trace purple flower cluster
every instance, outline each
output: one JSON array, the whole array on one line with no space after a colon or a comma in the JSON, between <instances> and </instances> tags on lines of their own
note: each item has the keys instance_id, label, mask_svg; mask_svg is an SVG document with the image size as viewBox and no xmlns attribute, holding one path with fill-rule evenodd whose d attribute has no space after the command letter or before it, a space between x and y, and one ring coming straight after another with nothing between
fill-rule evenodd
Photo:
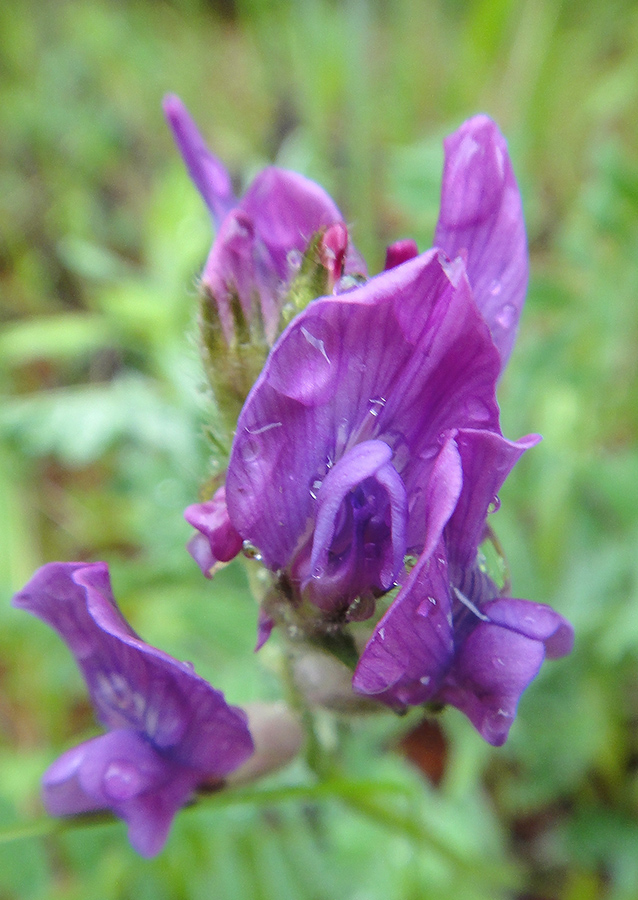
<instances>
[{"instance_id":1,"label":"purple flower cluster","mask_svg":"<svg viewBox=\"0 0 638 900\"><path fill-rule=\"evenodd\" d=\"M98 718L108 731L64 753L43 776L44 805L51 814L65 816L108 809L127 822L132 846L143 856L153 856L162 849L174 816L200 784L220 783L253 754L253 743L244 711L226 704L223 695L195 673L189 664L178 661L138 639L120 612L112 595L107 567L104 563L53 563L43 566L14 598L15 605L36 615L56 630L70 648L84 677Z\"/></svg>"},{"instance_id":2,"label":"purple flower cluster","mask_svg":"<svg viewBox=\"0 0 638 900\"><path fill-rule=\"evenodd\" d=\"M411 705L450 704L464 712L488 743L505 742L522 692L537 674L545 657L557 658L571 651L572 626L548 606L512 597L484 567L479 546L492 534L486 519L508 474L538 435L510 441L501 434L496 387L514 343L528 278L527 246L520 198L504 138L485 115L471 118L446 140L441 206L434 247L420 254L413 240L401 240L388 248L384 272L369 278L338 207L320 186L298 174L272 167L261 172L238 201L223 163L211 154L181 102L172 95L164 100L167 118L191 176L211 214L217 233L202 275L204 351L218 405L232 395L225 416L235 433L224 483L207 502L190 505L185 516L196 532L188 548L206 576L243 550L258 558L274 577L259 614L258 647L280 623L318 653L327 649L352 666L352 687L359 696L399 710ZM105 732L64 753L43 775L44 802L54 816L109 810L127 822L132 846L148 857L162 849L174 815L198 789L258 776L294 756L302 741L299 724L286 710L251 712L252 737L245 712L232 706L190 667L141 641L130 628L115 604L105 563L52 563L41 568L13 601L56 629L74 654Z\"/></svg>"},{"instance_id":3,"label":"purple flower cluster","mask_svg":"<svg viewBox=\"0 0 638 900\"><path fill-rule=\"evenodd\" d=\"M248 543L277 578L275 591L300 622L308 623L308 608L315 634L347 633L350 623L377 616L389 591L392 599L357 654L354 690L396 708L425 703L452 704L464 712L487 741L496 745L505 742L521 693L538 672L544 658L568 654L573 638L571 626L549 607L504 595L479 562L479 546L487 534L486 517L508 473L537 436L509 442L501 433L495 389L514 343L528 278L527 246L520 197L504 139L490 118L476 115L446 140L441 206L434 247L421 255L411 240L389 247L385 271L356 286L348 277L348 260L359 258L350 245L331 294L313 300L290 323L277 340L239 415L225 485L209 503L190 507L186 516L199 532L190 548L206 574ZM235 291L243 305L246 295L259 296L263 312L274 308L286 289L286 247L303 252L317 230L341 220L332 202L313 183L272 168L259 175L239 206L231 202L225 170L209 153L182 108L173 101L171 122L196 185L213 213L224 212L203 279ZM229 230L237 215L250 219L250 264L243 269L239 252L228 266ZM260 613L260 644L267 638L275 621L272 602ZM223 322L224 289L213 290ZM287 193L291 182L299 189L294 204ZM276 252L268 242L276 234Z\"/></svg>"}]
</instances>

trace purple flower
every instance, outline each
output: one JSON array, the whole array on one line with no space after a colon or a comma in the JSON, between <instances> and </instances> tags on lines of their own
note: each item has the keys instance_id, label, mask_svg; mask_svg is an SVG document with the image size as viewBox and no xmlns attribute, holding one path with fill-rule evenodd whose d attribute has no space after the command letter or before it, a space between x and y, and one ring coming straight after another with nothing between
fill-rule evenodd
<instances>
[{"instance_id":1,"label":"purple flower","mask_svg":"<svg viewBox=\"0 0 638 900\"><path fill-rule=\"evenodd\" d=\"M489 505L521 453L537 441L532 437L512 444L496 434L466 431L449 440L437 464L440 468L428 484L430 502L438 506L439 516L429 519L423 551L401 587L398 596L377 625L360 658L353 680L354 689L396 707L426 703L450 703L465 713L486 741L498 746L506 740L522 692L536 676L545 657L557 658L570 652L573 641L572 626L548 606L503 596L479 564L476 550L485 533L485 520Z\"/></svg>"},{"instance_id":2,"label":"purple flower","mask_svg":"<svg viewBox=\"0 0 638 900\"><path fill-rule=\"evenodd\" d=\"M246 322L254 325L257 309L263 322L267 341L271 344L277 333L281 309L291 282L297 276L302 260L313 238L326 231L319 249L319 263L326 268L326 283L330 289L340 274L365 274L365 263L348 240L348 233L341 214L334 202L318 184L294 172L274 167L265 168L255 179L241 200L236 200L229 175L222 163L208 150L198 130L181 101L173 94L164 99L165 114L191 177L209 210L216 229L216 237L202 275L202 286L215 301L225 339L230 344L237 340L233 308L234 297L238 300Z\"/></svg>"},{"instance_id":3,"label":"purple flower","mask_svg":"<svg viewBox=\"0 0 638 900\"><path fill-rule=\"evenodd\" d=\"M153 856L163 848L173 817L200 784L222 780L252 755L253 744L243 711L226 703L222 694L198 676L188 663L183 663L141 641L123 618L112 596L107 566L103 563L51 563L38 570L26 587L15 596L14 604L33 613L58 631L71 650L84 677L97 715L109 732L65 752L43 776L43 800L51 815L70 815L108 809L127 822L132 845L143 856Z\"/></svg>"},{"instance_id":4,"label":"purple flower","mask_svg":"<svg viewBox=\"0 0 638 900\"><path fill-rule=\"evenodd\" d=\"M364 648L352 681L356 690L396 707L425 702L451 703L464 711L488 742L504 742L522 691L535 676L545 655L561 656L571 648L571 627L548 607L503 596L479 564L478 548L485 536L488 511L509 471L523 452L539 440L534 435L512 443L501 435L495 387L513 343L527 280L527 254L520 199L504 141L493 122L478 115L448 139L436 248L417 257L414 242L404 241L389 247L386 271L350 291L316 300L294 319L274 347L239 416L226 482L227 518L240 537L256 547L265 565L277 574L277 592L307 630L326 636L374 613L377 600L398 584L399 591ZM271 596L260 617L260 643L266 639L277 615Z\"/></svg>"}]
</instances>

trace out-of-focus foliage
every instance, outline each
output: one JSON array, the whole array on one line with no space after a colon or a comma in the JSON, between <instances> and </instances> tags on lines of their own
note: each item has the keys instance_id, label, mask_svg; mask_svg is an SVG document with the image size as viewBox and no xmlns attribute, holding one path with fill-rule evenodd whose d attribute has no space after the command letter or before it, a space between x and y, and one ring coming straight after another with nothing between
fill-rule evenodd
<instances>
[{"instance_id":1,"label":"out-of-focus foliage","mask_svg":"<svg viewBox=\"0 0 638 900\"><path fill-rule=\"evenodd\" d=\"M413 0L163 0L22 1L0 5L0 889L1 900L209 897L493 900L497 897L633 900L638 894L638 194L638 10L630 0L475 0L469 3ZM375 272L388 240L413 234L425 250L436 222L443 135L477 110L491 113L507 136L524 195L532 258L532 283L518 343L501 387L504 429L511 438L536 429L545 437L509 477L494 524L509 556L516 595L550 603L574 622L578 636L572 657L547 667L525 696L506 747L489 749L452 710L441 718L447 749L428 732L409 751L442 777L436 789L390 747L417 721L351 722L338 771L318 785L300 763L257 792L220 795L179 816L165 852L150 863L131 853L121 823L55 831L41 817L38 777L57 754L96 728L78 674L56 635L8 606L9 598L42 562L54 559L106 559L124 611L145 639L195 664L233 703L278 695L276 654L269 647L252 657L256 612L241 566L231 566L208 585L183 549L190 532L180 515L213 470L204 431L208 408L194 342L195 281L211 240L205 211L186 177L161 117L160 96L169 89L182 95L213 145L241 183L270 159L317 178L336 196ZM343 727L318 722L328 747Z\"/></svg>"}]
</instances>

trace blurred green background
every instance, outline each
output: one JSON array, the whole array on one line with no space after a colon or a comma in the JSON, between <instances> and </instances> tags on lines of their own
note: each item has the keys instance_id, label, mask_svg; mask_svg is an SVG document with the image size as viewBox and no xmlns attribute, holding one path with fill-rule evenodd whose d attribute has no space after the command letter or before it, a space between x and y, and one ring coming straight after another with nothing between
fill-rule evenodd
<instances>
[{"instance_id":1,"label":"blurred green background","mask_svg":"<svg viewBox=\"0 0 638 900\"><path fill-rule=\"evenodd\" d=\"M632 0L493 0L421 2L417 0L87 0L20 0L0 5L0 817L0 900L52 898L281 898L295 900L428 900L515 897L521 900L636 900L638 892L638 9ZM489 749L455 710L441 716L441 731L419 736L420 769L407 760L395 743L417 720L354 721L345 737L341 775L321 786L298 764L266 784L267 795L220 795L179 816L163 855L144 862L129 849L121 822L57 832L42 824L38 777L60 752L97 731L83 685L67 650L50 630L9 606L9 598L45 560L106 559L122 609L145 639L194 664L235 702L279 695L274 651L252 656L256 615L241 566L231 566L209 585L183 550L190 531L181 516L212 469L203 430L208 408L195 345L195 281L211 241L205 208L189 183L161 115L160 100L167 90L180 94L240 185L271 160L320 180L338 201L373 272L381 267L386 242L413 235L426 250L436 221L444 136L475 111L491 113L506 135L524 199L533 274L519 340L500 388L504 431L511 438L539 430L545 441L521 462L501 493L502 507L492 520L509 556L515 595L549 603L573 621L578 636L572 657L547 666L524 697L506 747ZM328 745L343 727L321 722Z\"/></svg>"}]
</instances>

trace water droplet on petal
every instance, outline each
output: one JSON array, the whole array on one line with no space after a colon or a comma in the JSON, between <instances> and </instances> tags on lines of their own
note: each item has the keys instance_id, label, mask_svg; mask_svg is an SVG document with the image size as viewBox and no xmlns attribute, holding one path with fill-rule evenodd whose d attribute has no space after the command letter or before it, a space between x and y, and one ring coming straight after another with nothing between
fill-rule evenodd
<instances>
[{"instance_id":1,"label":"water droplet on petal","mask_svg":"<svg viewBox=\"0 0 638 900\"><path fill-rule=\"evenodd\" d=\"M495 496L490 503L488 507L488 513L490 514L498 511L500 507L501 503L499 496Z\"/></svg>"},{"instance_id":2,"label":"water droplet on petal","mask_svg":"<svg viewBox=\"0 0 638 900\"><path fill-rule=\"evenodd\" d=\"M311 484L310 491L310 495L313 500L316 500L318 495L319 489L321 488L322 482L320 479L314 479Z\"/></svg>"},{"instance_id":3,"label":"water droplet on petal","mask_svg":"<svg viewBox=\"0 0 638 900\"><path fill-rule=\"evenodd\" d=\"M422 676L419 680L422 685L426 686L430 683L431 679L431 677L427 675L426 676Z\"/></svg>"},{"instance_id":4,"label":"water droplet on petal","mask_svg":"<svg viewBox=\"0 0 638 900\"><path fill-rule=\"evenodd\" d=\"M255 560L258 562L262 562L262 556L258 548L248 540L244 540L242 546L242 552L246 558Z\"/></svg>"},{"instance_id":5,"label":"water droplet on petal","mask_svg":"<svg viewBox=\"0 0 638 900\"><path fill-rule=\"evenodd\" d=\"M293 323L271 356L265 371L268 382L278 393L311 407L326 403L333 395L338 375L339 340L327 319L305 315L302 322Z\"/></svg>"},{"instance_id":6,"label":"water droplet on petal","mask_svg":"<svg viewBox=\"0 0 638 900\"><path fill-rule=\"evenodd\" d=\"M327 363L330 364L330 360L327 354L324 341L315 336L304 327L301 327L301 332L306 341L323 356Z\"/></svg>"},{"instance_id":7,"label":"water droplet on petal","mask_svg":"<svg viewBox=\"0 0 638 900\"><path fill-rule=\"evenodd\" d=\"M488 288L489 292L493 297L499 295L502 289L502 285L499 279L493 279Z\"/></svg>"},{"instance_id":8,"label":"water droplet on petal","mask_svg":"<svg viewBox=\"0 0 638 900\"><path fill-rule=\"evenodd\" d=\"M116 760L109 765L103 777L103 788L106 795L114 801L125 801L135 796L142 787L142 781L139 770L132 764L123 760Z\"/></svg>"},{"instance_id":9,"label":"water droplet on petal","mask_svg":"<svg viewBox=\"0 0 638 900\"><path fill-rule=\"evenodd\" d=\"M300 269L303 259L303 255L301 251L297 249L291 249L287 254L286 259L289 270L294 274Z\"/></svg>"},{"instance_id":10,"label":"water droplet on petal","mask_svg":"<svg viewBox=\"0 0 638 900\"><path fill-rule=\"evenodd\" d=\"M385 397L380 397L376 398L371 398L369 401L369 412L373 417L377 417L380 413L385 405L386 401Z\"/></svg>"},{"instance_id":11,"label":"water droplet on petal","mask_svg":"<svg viewBox=\"0 0 638 900\"><path fill-rule=\"evenodd\" d=\"M496 317L495 322L504 330L509 330L514 323L517 312L516 307L510 303L506 303Z\"/></svg>"},{"instance_id":12,"label":"water droplet on petal","mask_svg":"<svg viewBox=\"0 0 638 900\"><path fill-rule=\"evenodd\" d=\"M248 464L256 462L260 456L261 450L259 442L253 437L248 437L240 444L240 454L243 461Z\"/></svg>"}]
</instances>

